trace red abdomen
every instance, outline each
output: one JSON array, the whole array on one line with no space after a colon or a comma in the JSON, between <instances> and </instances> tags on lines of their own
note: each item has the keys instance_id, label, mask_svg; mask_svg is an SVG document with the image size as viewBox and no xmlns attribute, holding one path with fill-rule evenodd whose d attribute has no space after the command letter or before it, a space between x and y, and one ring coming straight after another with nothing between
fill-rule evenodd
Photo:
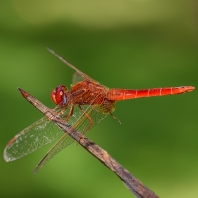
<instances>
[{"instance_id":1,"label":"red abdomen","mask_svg":"<svg viewBox=\"0 0 198 198\"><path fill-rule=\"evenodd\" d=\"M107 99L110 100L116 101L130 99L138 98L143 97L161 96L166 95L180 94L188 92L193 91L195 88L191 86L182 86L180 87L174 87L158 88L146 89L138 90L118 89L110 89L107 94Z\"/></svg>"}]
</instances>

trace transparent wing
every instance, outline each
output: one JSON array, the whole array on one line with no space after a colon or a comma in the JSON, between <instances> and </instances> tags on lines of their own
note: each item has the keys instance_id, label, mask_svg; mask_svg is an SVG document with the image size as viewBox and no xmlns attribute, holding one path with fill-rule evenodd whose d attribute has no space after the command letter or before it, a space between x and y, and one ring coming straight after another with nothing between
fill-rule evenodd
<instances>
[{"instance_id":1,"label":"transparent wing","mask_svg":"<svg viewBox=\"0 0 198 198\"><path fill-rule=\"evenodd\" d=\"M82 75L77 72L75 72L72 77L72 85L76 84L78 82L85 80L85 79Z\"/></svg>"},{"instance_id":2,"label":"transparent wing","mask_svg":"<svg viewBox=\"0 0 198 198\"><path fill-rule=\"evenodd\" d=\"M77 106L75 106L74 112L68 122L72 127L82 133L86 132L86 130L91 128L97 124L107 116L109 112L108 113L104 111L104 104L100 105L97 104L97 100L100 100L100 97L97 97L92 105L84 105L80 107L84 110L83 111ZM66 132L61 138L47 153L44 157L35 168L34 173L36 173L40 168L44 166L46 162L47 162L54 156L63 149L67 147L69 145L74 141ZM105 106L109 108L109 105L113 105L110 103L109 104L105 104ZM91 127L90 125L90 118L92 122Z\"/></svg>"},{"instance_id":3,"label":"transparent wing","mask_svg":"<svg viewBox=\"0 0 198 198\"><path fill-rule=\"evenodd\" d=\"M33 152L47 144L51 142L57 138L62 136L65 133L59 129L55 124L46 117L44 117L39 120L26 128L9 141L4 150L4 158L7 162L15 160L20 158Z\"/></svg>"},{"instance_id":4,"label":"transparent wing","mask_svg":"<svg viewBox=\"0 0 198 198\"><path fill-rule=\"evenodd\" d=\"M51 49L49 48L46 49L53 54L55 56L69 67L73 69L83 77L87 80L92 81L90 82L99 83L93 79L83 72L78 69L70 63L57 54Z\"/></svg>"}]
</instances>

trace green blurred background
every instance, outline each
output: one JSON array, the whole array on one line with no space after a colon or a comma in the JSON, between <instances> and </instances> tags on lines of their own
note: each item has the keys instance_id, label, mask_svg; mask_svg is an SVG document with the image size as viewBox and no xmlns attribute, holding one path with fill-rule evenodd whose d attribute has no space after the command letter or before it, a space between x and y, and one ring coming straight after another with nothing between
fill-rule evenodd
<instances>
[{"instance_id":1,"label":"green blurred background","mask_svg":"<svg viewBox=\"0 0 198 198\"><path fill-rule=\"evenodd\" d=\"M73 71L62 63L45 49L47 45L81 70L108 87L129 88L144 88L191 85L196 87L198 83L198 4L197 0L148 0L96 1L86 0L82 1L72 0L43 1L8 0L0 2L0 58L1 114L0 129L1 133L0 144L2 154L5 146L12 137L42 116L38 111L22 98L16 88L20 87L32 94L50 108L54 107L49 96L51 90L60 84L70 85ZM198 114L197 91L188 94L162 97L145 98L136 100L119 102L114 115L122 121L121 126L109 116L88 133L88 137L110 153L113 157L159 196L172 198L179 197L198 197ZM5 197L112 197L133 197L130 192L117 177L92 156L79 146L72 145L57 155L43 168L35 175L31 174L37 163L47 151L51 145L45 147L34 153L14 162L6 163L1 157L0 164L0 196Z\"/></svg>"}]
</instances>

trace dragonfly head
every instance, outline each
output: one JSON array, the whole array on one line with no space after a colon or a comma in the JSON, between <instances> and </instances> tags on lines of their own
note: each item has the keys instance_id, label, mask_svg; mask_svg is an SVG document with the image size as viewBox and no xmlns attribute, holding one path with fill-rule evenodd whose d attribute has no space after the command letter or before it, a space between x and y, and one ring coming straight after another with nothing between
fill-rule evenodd
<instances>
[{"instance_id":1,"label":"dragonfly head","mask_svg":"<svg viewBox=\"0 0 198 198\"><path fill-rule=\"evenodd\" d=\"M56 89L51 92L51 97L53 101L56 105L63 106L65 106L67 102L67 98L66 95L68 91L68 89L63 85L59 85Z\"/></svg>"}]
</instances>

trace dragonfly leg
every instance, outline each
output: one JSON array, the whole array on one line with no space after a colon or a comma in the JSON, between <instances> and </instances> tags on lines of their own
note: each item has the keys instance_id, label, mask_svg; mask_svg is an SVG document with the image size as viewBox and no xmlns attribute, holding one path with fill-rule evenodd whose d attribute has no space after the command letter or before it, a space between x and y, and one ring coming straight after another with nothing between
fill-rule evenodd
<instances>
[{"instance_id":1,"label":"dragonfly leg","mask_svg":"<svg viewBox=\"0 0 198 198\"><path fill-rule=\"evenodd\" d=\"M78 105L79 108L83 113L89 121L90 123L86 130L83 131L81 136L79 140L84 139L84 134L92 127L93 123L92 119L90 118L88 114L84 111L80 105Z\"/></svg>"},{"instance_id":2,"label":"dragonfly leg","mask_svg":"<svg viewBox=\"0 0 198 198\"><path fill-rule=\"evenodd\" d=\"M69 112L67 116L64 117L66 117L66 121L65 119L66 123L73 114L74 106L75 105L71 105L70 108Z\"/></svg>"},{"instance_id":3,"label":"dragonfly leg","mask_svg":"<svg viewBox=\"0 0 198 198\"><path fill-rule=\"evenodd\" d=\"M60 109L61 109L60 107L53 109L52 110L56 113L58 114L56 115L62 115L64 116L60 117L63 118L67 118L63 120L63 119L62 120L67 122L72 115L73 115L74 105L71 105L69 110L68 115L64 115L62 114L64 114L66 110L68 107L68 106L63 107L62 110L60 112L56 112L55 110Z\"/></svg>"},{"instance_id":4,"label":"dragonfly leg","mask_svg":"<svg viewBox=\"0 0 198 198\"><path fill-rule=\"evenodd\" d=\"M53 114L55 116L61 115L64 114L64 113L67 108L67 106L66 106L63 108L62 108L58 106L57 106L54 108L49 109L52 111L47 111L46 114L48 112ZM62 111L59 111L60 110Z\"/></svg>"},{"instance_id":5,"label":"dragonfly leg","mask_svg":"<svg viewBox=\"0 0 198 198\"><path fill-rule=\"evenodd\" d=\"M74 106L75 105L71 104L69 111L67 115L63 115L63 117L61 117L61 121L66 122L68 121L73 114ZM65 107L64 110L63 110L59 113L64 114L65 109L67 109L67 107ZM71 131L67 131L67 134L71 133Z\"/></svg>"},{"instance_id":6,"label":"dragonfly leg","mask_svg":"<svg viewBox=\"0 0 198 198\"><path fill-rule=\"evenodd\" d=\"M117 120L120 125L121 123L121 121L112 114L112 112L110 112L110 114L113 119Z\"/></svg>"},{"instance_id":7,"label":"dragonfly leg","mask_svg":"<svg viewBox=\"0 0 198 198\"><path fill-rule=\"evenodd\" d=\"M57 109L60 109L58 108L52 109L53 110L49 112L52 113L54 117L55 118L50 119L53 120L65 122L67 122L72 115L73 115L74 105L72 104L71 103L69 111L67 115L64 115L65 112L68 107L69 106L65 106L62 110L58 112L58 111L56 112ZM70 133L69 130L68 133ZM59 119L56 118L58 117Z\"/></svg>"},{"instance_id":8,"label":"dragonfly leg","mask_svg":"<svg viewBox=\"0 0 198 198\"><path fill-rule=\"evenodd\" d=\"M55 109L49 109L51 110L47 110L45 113L46 116L48 120L52 120L57 118L55 117L58 117L58 113L53 110ZM52 116L48 117L47 115L49 113L53 116L51 117Z\"/></svg>"}]
</instances>

